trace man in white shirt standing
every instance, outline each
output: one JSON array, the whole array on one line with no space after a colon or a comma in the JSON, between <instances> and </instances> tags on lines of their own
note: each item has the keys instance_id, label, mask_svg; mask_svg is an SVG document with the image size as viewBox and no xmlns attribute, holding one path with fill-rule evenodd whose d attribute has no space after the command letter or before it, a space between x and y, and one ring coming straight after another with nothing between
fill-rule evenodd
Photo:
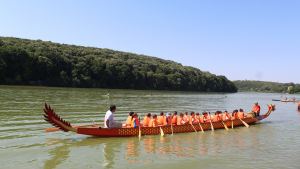
<instances>
[{"instance_id":1,"label":"man in white shirt standing","mask_svg":"<svg viewBox=\"0 0 300 169\"><path fill-rule=\"evenodd\" d=\"M122 128L122 123L118 122L115 122L113 117L113 113L116 111L116 107L115 105L111 105L110 108L111 109L107 111L105 117L105 123L104 123L106 128L110 129L115 128Z\"/></svg>"}]
</instances>

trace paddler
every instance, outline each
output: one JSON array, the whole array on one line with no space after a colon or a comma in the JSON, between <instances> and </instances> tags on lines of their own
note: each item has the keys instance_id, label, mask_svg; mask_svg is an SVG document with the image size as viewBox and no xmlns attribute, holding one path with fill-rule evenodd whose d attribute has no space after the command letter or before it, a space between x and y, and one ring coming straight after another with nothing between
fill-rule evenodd
<instances>
[{"instance_id":1,"label":"paddler","mask_svg":"<svg viewBox=\"0 0 300 169\"><path fill-rule=\"evenodd\" d=\"M172 120L171 119L171 114L172 113L168 112L164 119L164 125L163 123L164 126L171 125Z\"/></svg>"},{"instance_id":2,"label":"paddler","mask_svg":"<svg viewBox=\"0 0 300 169\"><path fill-rule=\"evenodd\" d=\"M189 113L185 112L182 114L184 115L183 119L185 123L185 124L189 124L189 119L188 114Z\"/></svg>"},{"instance_id":3,"label":"paddler","mask_svg":"<svg viewBox=\"0 0 300 169\"><path fill-rule=\"evenodd\" d=\"M131 122L131 127L133 127L134 128L139 126L140 124L140 117L142 116L137 117L139 116L135 113L133 116L133 118Z\"/></svg>"},{"instance_id":4,"label":"paddler","mask_svg":"<svg viewBox=\"0 0 300 169\"><path fill-rule=\"evenodd\" d=\"M160 116L158 116L157 122L158 120L158 125L163 125L164 121L164 117L165 119L164 114L162 111L160 114Z\"/></svg>"},{"instance_id":5,"label":"paddler","mask_svg":"<svg viewBox=\"0 0 300 169\"><path fill-rule=\"evenodd\" d=\"M220 121L218 113L218 110L216 113L215 111L212 122L216 122Z\"/></svg>"},{"instance_id":6,"label":"paddler","mask_svg":"<svg viewBox=\"0 0 300 169\"><path fill-rule=\"evenodd\" d=\"M241 120L242 119L246 116L244 116L244 112L243 109L239 109L241 110L238 112L238 116Z\"/></svg>"},{"instance_id":7,"label":"paddler","mask_svg":"<svg viewBox=\"0 0 300 169\"><path fill-rule=\"evenodd\" d=\"M190 117L189 116L190 120L189 118L190 124L197 124L197 120L195 116L195 114L192 110Z\"/></svg>"},{"instance_id":8,"label":"paddler","mask_svg":"<svg viewBox=\"0 0 300 169\"><path fill-rule=\"evenodd\" d=\"M177 125L177 111L174 111L173 115L172 116L172 125Z\"/></svg>"},{"instance_id":9,"label":"paddler","mask_svg":"<svg viewBox=\"0 0 300 169\"><path fill-rule=\"evenodd\" d=\"M228 112L226 111L224 111L222 118L223 121L230 120L231 118Z\"/></svg>"},{"instance_id":10,"label":"paddler","mask_svg":"<svg viewBox=\"0 0 300 169\"><path fill-rule=\"evenodd\" d=\"M294 96L293 101L295 101L296 100Z\"/></svg>"},{"instance_id":11,"label":"paddler","mask_svg":"<svg viewBox=\"0 0 300 169\"><path fill-rule=\"evenodd\" d=\"M223 115L222 117L222 113L223 112L219 111L218 110L219 120L223 120L222 119Z\"/></svg>"},{"instance_id":12,"label":"paddler","mask_svg":"<svg viewBox=\"0 0 300 169\"><path fill-rule=\"evenodd\" d=\"M200 119L200 114L197 112L195 116L196 121L197 121L199 124L201 120Z\"/></svg>"},{"instance_id":13,"label":"paddler","mask_svg":"<svg viewBox=\"0 0 300 169\"><path fill-rule=\"evenodd\" d=\"M157 117L156 113L155 115L154 113L153 117L149 122L148 128L149 127L154 127L158 126Z\"/></svg>"},{"instance_id":14,"label":"paddler","mask_svg":"<svg viewBox=\"0 0 300 169\"><path fill-rule=\"evenodd\" d=\"M203 111L202 114L200 121L201 123L205 123L207 120L207 112Z\"/></svg>"},{"instance_id":15,"label":"paddler","mask_svg":"<svg viewBox=\"0 0 300 169\"><path fill-rule=\"evenodd\" d=\"M236 119L235 110L233 110L231 120L235 120Z\"/></svg>"},{"instance_id":16,"label":"paddler","mask_svg":"<svg viewBox=\"0 0 300 169\"><path fill-rule=\"evenodd\" d=\"M134 112L131 111L129 114L129 115L126 122L126 127L131 127L131 122L133 118Z\"/></svg>"},{"instance_id":17,"label":"paddler","mask_svg":"<svg viewBox=\"0 0 300 169\"><path fill-rule=\"evenodd\" d=\"M180 115L177 121L177 125L181 125L185 124L184 119L184 114L182 113L180 113Z\"/></svg>"},{"instance_id":18,"label":"paddler","mask_svg":"<svg viewBox=\"0 0 300 169\"><path fill-rule=\"evenodd\" d=\"M120 122L115 122L114 119L113 114L116 110L116 106L115 105L111 105L109 110L106 113L104 121L105 121L104 126L104 127L109 129L111 130L113 128L122 128L122 123Z\"/></svg>"},{"instance_id":19,"label":"paddler","mask_svg":"<svg viewBox=\"0 0 300 169\"><path fill-rule=\"evenodd\" d=\"M143 121L143 126L148 127L149 123L149 122L151 119L151 113L148 113L145 117Z\"/></svg>"},{"instance_id":20,"label":"paddler","mask_svg":"<svg viewBox=\"0 0 300 169\"><path fill-rule=\"evenodd\" d=\"M259 107L258 102L256 102L254 106L252 111L250 112L253 112L255 115L255 117L259 116L260 112L260 105Z\"/></svg>"}]
</instances>

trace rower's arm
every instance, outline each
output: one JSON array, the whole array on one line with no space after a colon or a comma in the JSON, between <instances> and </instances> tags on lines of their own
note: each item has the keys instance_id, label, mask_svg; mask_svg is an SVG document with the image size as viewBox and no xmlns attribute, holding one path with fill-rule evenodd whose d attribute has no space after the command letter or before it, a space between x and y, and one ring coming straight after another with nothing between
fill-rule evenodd
<instances>
[{"instance_id":1,"label":"rower's arm","mask_svg":"<svg viewBox=\"0 0 300 169\"><path fill-rule=\"evenodd\" d=\"M109 123L109 119L106 119L106 125L109 129L110 128Z\"/></svg>"}]
</instances>

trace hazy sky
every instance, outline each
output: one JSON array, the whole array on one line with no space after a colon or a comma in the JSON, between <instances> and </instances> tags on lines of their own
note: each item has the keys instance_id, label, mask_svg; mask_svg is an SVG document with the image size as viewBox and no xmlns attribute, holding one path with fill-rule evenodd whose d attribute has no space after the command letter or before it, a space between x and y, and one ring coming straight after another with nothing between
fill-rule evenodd
<instances>
[{"instance_id":1,"label":"hazy sky","mask_svg":"<svg viewBox=\"0 0 300 169\"><path fill-rule=\"evenodd\" d=\"M103 1L97 0L78 1L72 0L31 1L27 0L0 0L0 36L5 36L47 41L84 46L90 46L153 56L168 60L172 60L187 66L192 66L217 75L224 75L230 80L255 80L279 82L289 82L300 83L300 0L187 0L147 0L107 0Z\"/></svg>"}]
</instances>

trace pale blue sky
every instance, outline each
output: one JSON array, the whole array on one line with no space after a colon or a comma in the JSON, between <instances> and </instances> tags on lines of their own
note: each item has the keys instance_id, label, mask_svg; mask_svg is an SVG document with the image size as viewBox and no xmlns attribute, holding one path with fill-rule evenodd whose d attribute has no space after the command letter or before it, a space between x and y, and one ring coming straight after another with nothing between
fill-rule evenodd
<instances>
[{"instance_id":1,"label":"pale blue sky","mask_svg":"<svg viewBox=\"0 0 300 169\"><path fill-rule=\"evenodd\" d=\"M30 39L39 39L47 41L85 46L90 46L153 56L168 60L172 60L187 66L192 66L217 75L224 75L230 80L257 80L279 82L289 82L300 83L300 0L202 0L153 0L149 1L137 0L118 0L94 1L90 0L84 1L66 0L62 1L54 0L50 1L14 0L0 0L0 36L9 36Z\"/></svg>"}]
</instances>

